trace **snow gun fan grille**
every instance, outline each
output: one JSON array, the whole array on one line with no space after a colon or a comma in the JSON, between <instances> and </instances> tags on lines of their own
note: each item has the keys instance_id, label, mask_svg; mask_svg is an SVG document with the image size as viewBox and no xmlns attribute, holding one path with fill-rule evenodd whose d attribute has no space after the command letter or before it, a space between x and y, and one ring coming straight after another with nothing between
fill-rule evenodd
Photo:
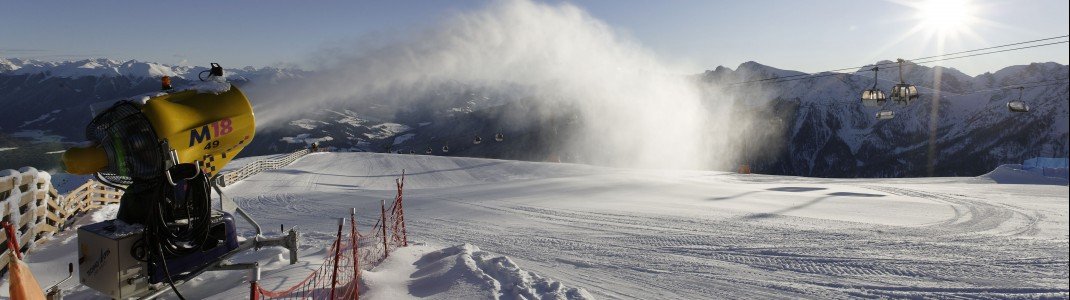
<instances>
[{"instance_id":1,"label":"snow gun fan grille","mask_svg":"<svg viewBox=\"0 0 1070 300\"><path fill-rule=\"evenodd\" d=\"M137 105L128 101L123 101L116 104L93 119L87 127L86 138L102 146L107 154L108 160L108 167L103 171L99 172L103 178L114 183L125 185L132 183L133 178L153 178L163 173L163 156L158 139L150 123Z\"/></svg>"}]
</instances>

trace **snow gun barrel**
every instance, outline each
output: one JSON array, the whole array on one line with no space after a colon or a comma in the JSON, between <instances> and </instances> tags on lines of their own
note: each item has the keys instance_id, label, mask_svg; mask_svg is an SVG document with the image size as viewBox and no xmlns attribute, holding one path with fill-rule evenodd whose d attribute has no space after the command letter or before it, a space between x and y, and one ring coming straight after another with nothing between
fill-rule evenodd
<instances>
[{"instance_id":1,"label":"snow gun barrel","mask_svg":"<svg viewBox=\"0 0 1070 300\"><path fill-rule=\"evenodd\" d=\"M138 172L130 169L138 165L163 163L156 161L135 161L145 159L145 155L135 150L153 150L156 145L143 145L147 143L166 141L169 149L157 149L164 152L174 150L176 161L182 163L199 162L209 177L216 175L240 151L249 144L255 133L255 120L251 104L247 98L237 87L224 83L211 83L218 85L211 89L193 89L172 93L166 93L150 98L142 104L134 102L121 102L137 108L136 117L145 119L153 132L142 132L134 128L125 128L120 124L103 124L108 128L103 128L106 136L89 136L104 115L115 110L119 104L97 116L87 129L87 137L93 144L87 147L76 147L67 150L62 158L67 171L74 174L90 174L100 172L123 175ZM153 135L149 142L140 141L132 135Z\"/></svg>"}]
</instances>

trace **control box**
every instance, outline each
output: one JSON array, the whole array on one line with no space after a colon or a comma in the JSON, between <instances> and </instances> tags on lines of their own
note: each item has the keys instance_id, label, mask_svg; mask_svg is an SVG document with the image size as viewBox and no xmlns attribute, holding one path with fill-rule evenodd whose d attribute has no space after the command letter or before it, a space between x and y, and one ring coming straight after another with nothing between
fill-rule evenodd
<instances>
[{"instance_id":1,"label":"control box","mask_svg":"<svg viewBox=\"0 0 1070 300\"><path fill-rule=\"evenodd\" d=\"M147 280L147 264L134 258L131 253L132 247L137 240L141 238L143 227L139 225L130 225L118 220L109 220L83 226L78 231L78 260L80 280L82 284L115 299L123 299L135 297L149 289L149 284Z\"/></svg>"}]
</instances>

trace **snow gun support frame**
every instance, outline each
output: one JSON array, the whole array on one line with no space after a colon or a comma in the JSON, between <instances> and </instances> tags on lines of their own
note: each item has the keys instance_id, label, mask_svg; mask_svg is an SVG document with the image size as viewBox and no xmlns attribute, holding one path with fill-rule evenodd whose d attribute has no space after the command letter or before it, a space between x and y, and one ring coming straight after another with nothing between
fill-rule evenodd
<instances>
[{"instance_id":1,"label":"snow gun support frame","mask_svg":"<svg viewBox=\"0 0 1070 300\"><path fill-rule=\"evenodd\" d=\"M293 227L288 230L285 235L276 237L265 237L262 228L247 212L235 205L223 192L218 185L219 180L211 180L211 186L219 194L221 208L226 207L228 203L232 205L235 212L255 229L256 235L239 243L237 248L220 257L217 262L193 271L183 279L174 281L174 285L181 285L190 279L195 278L204 272L213 271L242 270L260 270L259 262L243 263L223 263L235 254L251 249L257 250L266 247L283 247L289 250L289 260L291 265L298 262L298 251L299 233ZM160 287L150 287L147 294L137 299L154 299L171 290L165 286Z\"/></svg>"},{"instance_id":2,"label":"snow gun support frame","mask_svg":"<svg viewBox=\"0 0 1070 300\"><path fill-rule=\"evenodd\" d=\"M195 278L201 274L208 271L245 270L259 270L260 267L258 262L245 263L224 263L227 259L236 254L251 249L257 250L261 248L274 246L283 247L289 250L289 256L290 264L296 264L298 260L298 250L299 234L294 227L289 229L286 235L277 237L266 237L263 235L262 228L252 217L239 207L234 206L236 213L240 216L256 230L256 236L241 242L237 248L220 257L216 263L208 265L198 270L192 271L185 279L177 280L173 283L177 286L184 283L190 279ZM148 294L137 299L154 299L171 290L165 286L160 287L151 287L147 290ZM212 187L220 196L221 205L226 202L232 202L224 194L217 184L217 180L212 180Z\"/></svg>"}]
</instances>

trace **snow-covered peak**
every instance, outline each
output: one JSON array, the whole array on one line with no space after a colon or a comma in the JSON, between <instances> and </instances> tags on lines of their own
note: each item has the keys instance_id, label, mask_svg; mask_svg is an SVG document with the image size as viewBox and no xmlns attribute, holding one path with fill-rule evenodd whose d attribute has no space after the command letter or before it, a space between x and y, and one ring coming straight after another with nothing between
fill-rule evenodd
<instances>
[{"instance_id":1,"label":"snow-covered peak","mask_svg":"<svg viewBox=\"0 0 1070 300\"><path fill-rule=\"evenodd\" d=\"M720 82L724 83L736 81L746 81L770 78L776 78L794 76L800 75L805 73L797 71L779 69L752 61L748 61L739 65L734 71L729 67L719 66L712 71L708 70L702 74L703 78L707 81Z\"/></svg>"},{"instance_id":2,"label":"snow-covered peak","mask_svg":"<svg viewBox=\"0 0 1070 300\"><path fill-rule=\"evenodd\" d=\"M13 61L8 59L0 58L0 73L3 73L12 71L17 69L21 67L21 64L18 63L18 61Z\"/></svg>"},{"instance_id":3,"label":"snow-covered peak","mask_svg":"<svg viewBox=\"0 0 1070 300\"><path fill-rule=\"evenodd\" d=\"M1034 63L1027 65L1021 65L1006 67L994 73L988 73L982 74L979 78L990 76L992 83L999 86L1033 82L1057 79L1066 79L1070 70L1070 66L1052 62L1047 62L1043 63ZM1050 75L1055 74L1055 76Z\"/></svg>"},{"instance_id":4,"label":"snow-covered peak","mask_svg":"<svg viewBox=\"0 0 1070 300\"><path fill-rule=\"evenodd\" d=\"M737 72L741 72L766 75L769 77L780 77L800 75L806 73L796 71L780 69L758 63L754 61L748 61L739 65L736 69Z\"/></svg>"},{"instance_id":5,"label":"snow-covered peak","mask_svg":"<svg viewBox=\"0 0 1070 300\"><path fill-rule=\"evenodd\" d=\"M200 72L208 69L203 67L174 66L165 64L133 60L123 61L101 58L57 62L21 59L15 58L0 58L0 74L11 74L15 75L30 74L44 74L51 77L75 78L84 77L146 77L155 78L166 76L189 79L195 79ZM243 77L259 77L266 74L269 79L291 78L299 75L301 71L266 67L264 68L245 67L240 69L226 69L228 77L234 76Z\"/></svg>"}]
</instances>

